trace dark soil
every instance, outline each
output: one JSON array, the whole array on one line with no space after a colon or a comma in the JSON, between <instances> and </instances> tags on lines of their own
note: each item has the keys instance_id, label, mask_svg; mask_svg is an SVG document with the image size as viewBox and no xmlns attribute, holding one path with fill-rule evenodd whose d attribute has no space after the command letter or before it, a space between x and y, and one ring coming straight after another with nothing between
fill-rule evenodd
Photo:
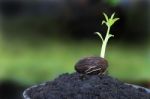
<instances>
[{"instance_id":1,"label":"dark soil","mask_svg":"<svg viewBox=\"0 0 150 99\"><path fill-rule=\"evenodd\" d=\"M150 94L149 94L143 89L136 89L131 86L132 85L127 85L120 81L118 81L118 80L106 75L82 75L78 73L74 73L72 74L64 74L60 76L53 81L47 82L46 85L41 85L35 88L33 88L29 91L27 93L31 98L32 99L150 99Z\"/></svg>"}]
</instances>

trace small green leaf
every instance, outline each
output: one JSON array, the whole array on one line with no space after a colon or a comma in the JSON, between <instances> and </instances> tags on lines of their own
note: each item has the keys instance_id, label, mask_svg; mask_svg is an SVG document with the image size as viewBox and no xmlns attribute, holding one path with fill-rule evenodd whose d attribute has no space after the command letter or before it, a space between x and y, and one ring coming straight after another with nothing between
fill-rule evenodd
<instances>
[{"instance_id":1,"label":"small green leaf","mask_svg":"<svg viewBox=\"0 0 150 99\"><path fill-rule=\"evenodd\" d=\"M105 22L103 19L102 24L106 23L105 24L109 27L110 27L118 20L120 19L118 18L114 18L115 14L115 13L112 14L110 18L108 18L108 17L104 12L103 14L106 20Z\"/></svg>"},{"instance_id":2,"label":"small green leaf","mask_svg":"<svg viewBox=\"0 0 150 99\"><path fill-rule=\"evenodd\" d=\"M114 23L120 19L121 18L117 18L113 19L114 21Z\"/></svg>"},{"instance_id":3,"label":"small green leaf","mask_svg":"<svg viewBox=\"0 0 150 99\"><path fill-rule=\"evenodd\" d=\"M111 34L110 35L109 33L108 38L113 37L115 36Z\"/></svg>"},{"instance_id":4,"label":"small green leaf","mask_svg":"<svg viewBox=\"0 0 150 99\"><path fill-rule=\"evenodd\" d=\"M102 25L107 23L106 22L106 21L103 20L102 23Z\"/></svg>"},{"instance_id":5,"label":"small green leaf","mask_svg":"<svg viewBox=\"0 0 150 99\"><path fill-rule=\"evenodd\" d=\"M102 33L96 32L94 33L96 34L100 37L102 41L104 40L101 34Z\"/></svg>"},{"instance_id":6,"label":"small green leaf","mask_svg":"<svg viewBox=\"0 0 150 99\"><path fill-rule=\"evenodd\" d=\"M112 14L110 19L113 19L115 15L115 12Z\"/></svg>"},{"instance_id":7,"label":"small green leaf","mask_svg":"<svg viewBox=\"0 0 150 99\"><path fill-rule=\"evenodd\" d=\"M104 13L103 14L107 22L109 20L108 16Z\"/></svg>"}]
</instances>

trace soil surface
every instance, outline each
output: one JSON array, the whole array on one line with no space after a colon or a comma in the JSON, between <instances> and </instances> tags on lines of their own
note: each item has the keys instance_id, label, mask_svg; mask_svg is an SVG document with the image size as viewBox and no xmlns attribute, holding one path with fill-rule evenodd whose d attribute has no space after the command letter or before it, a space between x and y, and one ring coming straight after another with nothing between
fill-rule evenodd
<instances>
[{"instance_id":1,"label":"soil surface","mask_svg":"<svg viewBox=\"0 0 150 99\"><path fill-rule=\"evenodd\" d=\"M71 74L65 74L61 75L53 81L46 82L46 84L44 85L39 85L38 87L34 88L33 88L29 91L27 93L31 98L32 99L150 99L150 94L149 94L143 89L136 89L129 85L127 85L122 82L107 75L83 75L78 73L75 73Z\"/></svg>"}]
</instances>

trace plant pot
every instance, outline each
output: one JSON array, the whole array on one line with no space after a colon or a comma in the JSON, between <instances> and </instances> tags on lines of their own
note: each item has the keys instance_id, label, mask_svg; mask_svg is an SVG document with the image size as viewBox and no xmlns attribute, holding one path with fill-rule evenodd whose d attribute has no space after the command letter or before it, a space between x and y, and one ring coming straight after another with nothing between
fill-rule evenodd
<instances>
[{"instance_id":1,"label":"plant pot","mask_svg":"<svg viewBox=\"0 0 150 99\"><path fill-rule=\"evenodd\" d=\"M37 85L35 85L26 89L23 93L23 95L24 99L31 99L29 95L27 93L30 89L35 88L39 86L42 86L46 84L44 82L43 84ZM150 93L150 89L142 87L137 85L125 83L128 85L130 85L137 89L142 88L143 89L148 93Z\"/></svg>"},{"instance_id":2,"label":"plant pot","mask_svg":"<svg viewBox=\"0 0 150 99\"><path fill-rule=\"evenodd\" d=\"M46 83L40 84L40 85L35 85L29 88L28 88L23 92L23 97L24 97L24 99L33 99L30 97L30 91L35 89L39 87L42 87L46 85ZM124 83L124 85L131 86L133 89L136 89L136 90L141 90L147 93L147 94L150 94L150 89L139 86L138 85L128 84L128 83ZM60 77L58 79L61 78L61 81L63 78ZM69 99L69 98L63 98L63 99ZM92 99L92 98L88 98L88 99ZM41 98L38 98L38 99L41 99ZM48 99L51 99L51 98L48 98ZM86 99L86 98L83 98L83 99ZM114 99L117 99L117 98L114 98ZM145 99L145 98L142 98L142 99ZM146 99L149 99L149 98L146 98ZM42 98L45 99L45 98ZM79 98L82 99L82 98ZM37 99L35 98L35 99ZM60 99L62 99L60 98ZM57 80L57 79L56 79ZM55 81L55 80L54 80ZM106 85L107 86L107 85ZM42 89L43 90L43 89ZM55 98L54 99L55 99ZM71 98L72 99L72 98ZM74 99L74 98L73 98ZM77 99L77 98L76 98ZM94 98L95 99L95 98ZM122 99L122 98L121 98ZM124 99L124 98L123 98ZM141 98L140 98L141 99Z\"/></svg>"}]
</instances>

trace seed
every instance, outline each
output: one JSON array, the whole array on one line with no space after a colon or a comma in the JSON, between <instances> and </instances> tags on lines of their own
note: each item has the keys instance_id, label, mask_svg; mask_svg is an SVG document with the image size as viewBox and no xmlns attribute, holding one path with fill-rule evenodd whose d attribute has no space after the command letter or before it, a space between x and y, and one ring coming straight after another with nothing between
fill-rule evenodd
<instances>
[{"instance_id":1,"label":"seed","mask_svg":"<svg viewBox=\"0 0 150 99\"><path fill-rule=\"evenodd\" d=\"M105 58L97 57L88 57L84 58L78 61L75 65L75 69L78 73L91 75L104 74L108 66L108 64L107 60L103 59Z\"/></svg>"}]
</instances>

